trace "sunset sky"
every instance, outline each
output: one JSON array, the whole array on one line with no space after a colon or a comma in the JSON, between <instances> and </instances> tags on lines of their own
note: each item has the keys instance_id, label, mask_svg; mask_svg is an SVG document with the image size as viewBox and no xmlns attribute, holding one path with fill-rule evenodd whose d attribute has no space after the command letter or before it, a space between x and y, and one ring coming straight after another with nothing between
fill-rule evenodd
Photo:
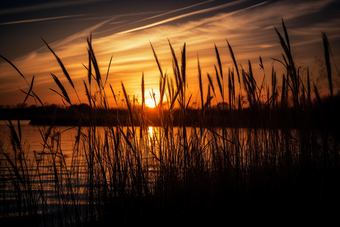
<instances>
[{"instance_id":1,"label":"sunset sky","mask_svg":"<svg viewBox=\"0 0 340 227\"><path fill-rule=\"evenodd\" d=\"M82 64L88 65L87 44L86 39L92 33L92 43L102 73L105 77L111 56L113 56L108 81L106 87L110 105L114 105L109 85L110 83L117 95L121 90L121 80L126 87L128 94L141 97L141 79L144 72L147 95L153 89L157 95L160 74L150 46L151 41L161 63L162 68L169 76L173 76L171 53L168 42L168 38L179 58L182 47L186 42L188 90L188 95L193 94L193 101L197 100L198 86L197 56L199 58L203 75L204 90L208 85L206 73L211 74L217 87L213 64L217 64L214 45L219 49L225 75L232 64L226 40L230 42L239 64L246 67L248 59L251 61L257 82L261 82L263 74L259 66L259 55L263 60L266 75L269 80L272 66L276 68L280 83L284 71L278 62L274 62L271 58L281 59L282 52L274 26L282 32L281 17L285 21L297 65L301 67L302 73L308 66L312 74L312 79L319 88L327 87L327 82L320 80L318 59L323 59L321 32L327 32L335 62L340 69L340 4L338 0L307 1L293 0L282 1L274 0L265 1L259 0L254 1L240 0L229 1L225 0L175 0L169 1L147 0L62 0L20 1L14 0L0 3L0 55L11 61L24 75L28 82L35 76L33 91L46 103L62 103L61 98L49 88L59 90L50 73L55 74L64 85L70 96L72 103L79 104L78 100L52 53L48 49L41 38L47 42L63 62L73 81L82 102L87 103L83 81L87 81L87 71ZM0 57L0 105L15 105L24 101L25 95L18 88L27 92L29 87L23 78L4 60ZM34 105L34 98L29 98L26 103ZM213 103L219 101L214 99Z\"/></svg>"}]
</instances>

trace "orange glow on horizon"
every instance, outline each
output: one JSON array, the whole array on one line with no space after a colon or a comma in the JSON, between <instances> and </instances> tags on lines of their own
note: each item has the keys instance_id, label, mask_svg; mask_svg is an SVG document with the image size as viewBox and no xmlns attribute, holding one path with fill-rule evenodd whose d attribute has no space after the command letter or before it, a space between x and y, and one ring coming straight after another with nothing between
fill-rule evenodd
<instances>
[{"instance_id":1,"label":"orange glow on horizon","mask_svg":"<svg viewBox=\"0 0 340 227\"><path fill-rule=\"evenodd\" d=\"M315 48L322 43L319 31L321 27L335 41L338 33L336 20L331 23L320 23L317 28L311 23L301 27L293 23L293 19L308 14L316 9L320 9L335 0L309 3L308 5L299 3L293 7L293 2L288 4L280 1L266 4L242 8L231 13L225 12L193 18L175 23L168 22L191 15L187 13L136 26L122 27L123 32L107 31L102 31L103 27L119 21L107 20L56 41L46 40L63 63L74 84L75 89L71 86L51 51L45 46L14 59L10 59L25 77L25 81L9 63L0 58L0 105L20 104L27 95L18 89L28 92L34 74L34 83L33 90L41 99L42 103L63 104L62 98L50 89L60 92L58 85L54 82L51 73L56 75L69 95L72 104L78 104L78 95L81 102L88 103L83 80L95 96L96 83L93 78L91 86L88 80L88 71L83 65L88 66L88 57L86 39L92 31L96 31L92 43L103 79L108 75L105 88L109 99L113 106L116 105L110 90L110 84L119 104L124 101L121 85L122 81L129 97L136 95L140 104L141 78L144 73L145 89L145 105L150 108L155 108L160 99L159 90L160 73L150 43L152 44L163 73L176 86L172 63L173 59L169 44L169 40L177 57L179 66L181 66L181 52L186 42L186 98L193 94L189 105L196 104L199 96L198 59L202 74L203 96L206 97L209 84L207 74L211 75L213 86L218 87L214 65L218 66L215 50L215 44L218 49L223 70L224 98L228 98L228 71L233 69L234 65L230 55L226 39L231 45L238 65L244 65L248 71L248 59L251 63L254 77L258 84L262 82L265 75L270 74L273 65L279 79L286 69L272 58L281 59L282 50L273 26L282 32L281 18L287 18L286 25L293 41L292 45L297 50L297 56L303 67L310 67L315 73L310 78L316 81L318 74L315 56L322 59L323 53L321 48ZM218 90L212 101L213 105L223 100ZM29 106L37 102L30 96L26 102ZM264 71L258 66L260 55L263 61ZM264 82L269 85L271 84L270 76L266 76ZM192 11L196 16L204 11ZM151 95L155 92L156 104ZM339 59L339 54L336 55L335 62ZM164 97L163 102L169 101ZM112 61L109 68L111 55ZM320 92L324 93L321 87Z\"/></svg>"}]
</instances>

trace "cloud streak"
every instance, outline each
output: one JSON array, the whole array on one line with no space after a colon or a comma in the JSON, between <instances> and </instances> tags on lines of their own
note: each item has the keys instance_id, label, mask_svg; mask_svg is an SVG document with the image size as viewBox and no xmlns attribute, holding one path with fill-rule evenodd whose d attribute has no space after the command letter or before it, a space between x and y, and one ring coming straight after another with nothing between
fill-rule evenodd
<instances>
[{"instance_id":1,"label":"cloud streak","mask_svg":"<svg viewBox=\"0 0 340 227\"><path fill-rule=\"evenodd\" d=\"M32 19L26 20L14 21L10 22L0 23L0 25L4 25L17 24L28 23L44 21L53 20L63 19L67 18L78 17L86 16L86 14L80 14L78 15L70 15L64 16L52 17L44 18Z\"/></svg>"},{"instance_id":2,"label":"cloud streak","mask_svg":"<svg viewBox=\"0 0 340 227\"><path fill-rule=\"evenodd\" d=\"M96 3L100 1L100 0L83 0L79 1L60 1L48 3L34 5L25 7L21 7L6 9L0 10L0 15L6 15L11 14L28 12L40 10L52 9L57 8L71 6L89 4Z\"/></svg>"},{"instance_id":3,"label":"cloud streak","mask_svg":"<svg viewBox=\"0 0 340 227\"><path fill-rule=\"evenodd\" d=\"M258 58L261 54L267 74L270 72L273 62L271 58L281 58L281 48L278 42L278 38L273 28L274 24L281 31L281 18L284 18L298 64L304 67L312 65L315 56L322 55L321 29L329 35L331 45L339 40L339 34L336 28L340 27L340 19L336 17L331 20L321 20L316 23L309 20L334 1L315 1L306 3L290 1L282 1L271 3L265 2L228 13L221 13L217 15L174 25L162 23L157 26L149 26L147 30L140 27L132 32L118 33L103 37L94 37L93 45L102 73L106 72L109 60L113 53L113 58L108 83L112 85L115 91L120 90L120 81L123 81L129 94L140 94L140 79L143 71L145 76L146 90L157 90L159 78L159 72L150 47L149 40L152 42L162 66L163 70L172 76L172 65L171 54L167 40L169 38L175 50L179 54L184 42L187 42L187 72L189 85L188 90L195 97L197 93L197 56L198 54L203 72L208 72L213 76L216 62L214 47L214 42L219 49L223 66L225 73L232 64L225 39L231 43L238 63L246 66L248 59L252 62L257 81L262 79L263 74L258 68ZM87 36L89 32L110 23L112 18L72 36L54 43L51 46L62 60L79 90L83 87L82 80L88 75L81 63L87 64L87 58L86 41L78 39ZM47 88L55 86L49 74L51 72L62 78L62 73L52 54L45 48L18 59L14 63L26 75L36 75L36 83L34 89L39 89L38 94L50 94ZM23 88L26 84L19 84L14 80L0 85L0 90L5 91L9 94L19 86ZM0 78L17 78L14 71L9 66L1 64ZM280 71L280 66L276 63L275 66L280 76L285 71ZM60 102L51 96L49 102ZM339 59L339 52L333 52L335 58ZM301 17L305 17L305 21L300 21ZM204 87L208 84L205 78ZM200 11L191 12L195 14ZM188 14L181 14L180 17Z\"/></svg>"},{"instance_id":4,"label":"cloud streak","mask_svg":"<svg viewBox=\"0 0 340 227\"><path fill-rule=\"evenodd\" d=\"M224 4L206 9L204 9L196 11L190 13L184 14L170 18L160 21L150 24L136 28L125 31L119 32L122 33L127 33L136 31L152 27L170 22L176 20L191 16L195 15L209 12L224 8L240 4L245 1L243 0L240 0Z\"/></svg>"},{"instance_id":5,"label":"cloud streak","mask_svg":"<svg viewBox=\"0 0 340 227\"><path fill-rule=\"evenodd\" d=\"M138 22L140 22L155 18L167 15L173 13L188 9L199 6L200 5L206 4L207 3L215 1L213 0L209 0L204 2L203 2L192 5L178 9L174 10L164 13L160 14L150 17L137 21Z\"/></svg>"}]
</instances>

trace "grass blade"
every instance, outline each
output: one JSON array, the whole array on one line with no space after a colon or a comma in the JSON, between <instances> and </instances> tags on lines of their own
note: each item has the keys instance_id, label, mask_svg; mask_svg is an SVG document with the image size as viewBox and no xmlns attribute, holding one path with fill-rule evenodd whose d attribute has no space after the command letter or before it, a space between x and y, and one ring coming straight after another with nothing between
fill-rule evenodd
<instances>
[{"instance_id":1,"label":"grass blade","mask_svg":"<svg viewBox=\"0 0 340 227\"><path fill-rule=\"evenodd\" d=\"M66 69L64 65L60 59L55 53L52 49L43 38L41 38L48 48L52 53L55 57L60 66L61 67L64 74L73 88L75 88L73 82L70 77L69 74Z\"/></svg>"},{"instance_id":2,"label":"grass blade","mask_svg":"<svg viewBox=\"0 0 340 227\"><path fill-rule=\"evenodd\" d=\"M310 81L309 68L307 68L307 98L308 104L311 104L311 94Z\"/></svg>"},{"instance_id":3,"label":"grass blade","mask_svg":"<svg viewBox=\"0 0 340 227\"><path fill-rule=\"evenodd\" d=\"M186 110L188 108L190 101L192 97L192 94L191 94L188 100L186 106Z\"/></svg>"},{"instance_id":4,"label":"grass blade","mask_svg":"<svg viewBox=\"0 0 340 227\"><path fill-rule=\"evenodd\" d=\"M183 84L185 87L186 83L186 43L184 43L182 53L182 57L181 61L182 61L181 69L182 77Z\"/></svg>"},{"instance_id":5,"label":"grass blade","mask_svg":"<svg viewBox=\"0 0 340 227\"><path fill-rule=\"evenodd\" d=\"M287 44L287 48L289 52L291 51L290 44L290 42L287 30L283 19L282 17L282 24L284 31Z\"/></svg>"},{"instance_id":6,"label":"grass blade","mask_svg":"<svg viewBox=\"0 0 340 227\"><path fill-rule=\"evenodd\" d=\"M216 65L214 65L216 76L216 77L218 84L221 96L223 101L224 101L224 94L223 89L219 75L217 70Z\"/></svg>"},{"instance_id":7,"label":"grass blade","mask_svg":"<svg viewBox=\"0 0 340 227\"><path fill-rule=\"evenodd\" d=\"M141 84L142 90L142 112L144 110L145 102L145 88L144 77L144 73L142 73L142 80Z\"/></svg>"},{"instance_id":8,"label":"grass blade","mask_svg":"<svg viewBox=\"0 0 340 227\"><path fill-rule=\"evenodd\" d=\"M174 70L176 73L179 79L180 84L181 86L182 82L180 75L181 75L180 72L178 63L175 52L171 44L169 38L168 40L169 44L173 58L174 63L173 66L175 67Z\"/></svg>"},{"instance_id":9,"label":"grass blade","mask_svg":"<svg viewBox=\"0 0 340 227\"><path fill-rule=\"evenodd\" d=\"M200 94L201 102L201 107L203 111L204 108L204 103L203 92L202 77L200 65L200 63L197 55L198 69L199 85Z\"/></svg>"},{"instance_id":10,"label":"grass blade","mask_svg":"<svg viewBox=\"0 0 340 227\"><path fill-rule=\"evenodd\" d=\"M28 83L25 77L13 63L6 58L1 55L0 56L2 58L10 64L21 76L26 82L28 85Z\"/></svg>"},{"instance_id":11,"label":"grass blade","mask_svg":"<svg viewBox=\"0 0 340 227\"><path fill-rule=\"evenodd\" d=\"M33 75L30 87L28 92L27 93L27 94L23 102L20 107L20 108L24 105L26 101L29 96L33 96L29 94L31 93L33 86L34 81L34 77Z\"/></svg>"},{"instance_id":12,"label":"grass blade","mask_svg":"<svg viewBox=\"0 0 340 227\"><path fill-rule=\"evenodd\" d=\"M95 54L93 50L92 43L92 33L88 39L87 40L89 50L88 48L88 50L94 69L96 74L96 78L97 84L100 89L102 88L102 84L101 75Z\"/></svg>"},{"instance_id":13,"label":"grass blade","mask_svg":"<svg viewBox=\"0 0 340 227\"><path fill-rule=\"evenodd\" d=\"M104 85L104 87L107 82L108 77L111 64L113 56L112 55L109 63L106 77Z\"/></svg>"},{"instance_id":14,"label":"grass blade","mask_svg":"<svg viewBox=\"0 0 340 227\"><path fill-rule=\"evenodd\" d=\"M52 89L51 90L55 92L61 96L63 98L71 105L72 105L67 92L66 91L64 87L57 77L53 74L51 73L52 76L55 82L58 86L62 93L62 95L56 91Z\"/></svg>"},{"instance_id":15,"label":"grass blade","mask_svg":"<svg viewBox=\"0 0 340 227\"><path fill-rule=\"evenodd\" d=\"M226 40L228 44L229 51L235 67L236 68L237 76L238 74L238 79L239 83L241 83L240 78L238 67L236 61L235 56L233 52L232 48L229 42L227 41L229 40Z\"/></svg>"},{"instance_id":16,"label":"grass blade","mask_svg":"<svg viewBox=\"0 0 340 227\"><path fill-rule=\"evenodd\" d=\"M220 57L217 46L215 44L215 51L218 63L220 74L222 80L223 80L223 76L222 65Z\"/></svg>"},{"instance_id":17,"label":"grass blade","mask_svg":"<svg viewBox=\"0 0 340 227\"><path fill-rule=\"evenodd\" d=\"M134 130L134 126L133 115L132 110L129 98L128 96L124 85L122 81L121 84L123 91L124 97L125 97L128 108L130 120L131 122L133 133L134 136L135 134Z\"/></svg>"},{"instance_id":18,"label":"grass blade","mask_svg":"<svg viewBox=\"0 0 340 227\"><path fill-rule=\"evenodd\" d=\"M91 56L89 49L88 52L88 60L89 58L88 67L88 80L90 87L91 85L91 81L92 71Z\"/></svg>"},{"instance_id":19,"label":"grass blade","mask_svg":"<svg viewBox=\"0 0 340 227\"><path fill-rule=\"evenodd\" d=\"M117 101L116 96L110 83L110 88L114 98L116 104L118 107L118 105Z\"/></svg>"},{"instance_id":20,"label":"grass blade","mask_svg":"<svg viewBox=\"0 0 340 227\"><path fill-rule=\"evenodd\" d=\"M91 97L90 93L89 92L88 88L85 81L83 80L84 85L87 98L88 98L89 105L92 106Z\"/></svg>"},{"instance_id":21,"label":"grass blade","mask_svg":"<svg viewBox=\"0 0 340 227\"><path fill-rule=\"evenodd\" d=\"M330 59L330 55L329 51L330 47L327 36L326 36L325 32L322 32L322 37L324 50L325 64L326 62L327 74L328 79L330 94L331 94L331 98L333 98L333 92L332 77L331 66Z\"/></svg>"},{"instance_id":22,"label":"grass blade","mask_svg":"<svg viewBox=\"0 0 340 227\"><path fill-rule=\"evenodd\" d=\"M216 97L216 95L213 83L212 79L209 73L207 73L207 75L210 86L211 87L215 97Z\"/></svg>"},{"instance_id":23,"label":"grass blade","mask_svg":"<svg viewBox=\"0 0 340 227\"><path fill-rule=\"evenodd\" d=\"M156 53L151 42L150 43L151 47L156 61L158 68L162 77L163 77L163 73L161 67L161 65L159 61Z\"/></svg>"}]
</instances>

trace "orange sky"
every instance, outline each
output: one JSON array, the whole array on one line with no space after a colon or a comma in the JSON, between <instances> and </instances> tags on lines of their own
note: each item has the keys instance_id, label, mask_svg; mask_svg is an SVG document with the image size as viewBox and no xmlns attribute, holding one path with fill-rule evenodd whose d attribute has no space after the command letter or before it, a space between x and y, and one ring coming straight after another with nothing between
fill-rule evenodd
<instances>
[{"instance_id":1,"label":"orange sky","mask_svg":"<svg viewBox=\"0 0 340 227\"><path fill-rule=\"evenodd\" d=\"M135 9L131 14L139 14L138 19L131 20L125 15L106 17L83 29L69 32L66 36L52 41L47 38L43 37L63 62L73 81L82 102L87 102L83 81L87 81L87 71L81 64L88 64L86 39L92 31L93 37L93 47L100 66L101 74L105 77L110 58L113 57L106 89L111 107L115 105L108 85L111 84L116 94L121 93L121 80L130 94L141 98L141 84L142 72L145 76L146 95L149 99L149 91L154 90L158 99L159 73L150 45L150 41L154 47L164 71L173 76L171 54L167 38L171 43L179 58L184 42L187 46L187 61L188 95L193 94L192 100L196 101L198 90L197 56L199 57L203 75L203 85L206 90L208 85L207 72L213 77L215 85L217 86L213 64L217 64L214 47L215 43L220 53L225 75L232 64L227 45L226 38L231 43L238 63L247 67L248 58L251 62L259 84L264 74L259 69L259 55L263 59L267 78L270 78L271 68L273 64L272 58L280 58L282 53L274 27L282 31L281 18L285 20L297 64L303 70L308 66L312 73L312 79L320 87L326 87L326 83L318 79L318 66L315 62L315 58L322 58L323 53L321 35L321 31L325 31L329 38L335 61L339 64L340 42L340 18L329 14L339 15L339 4L332 0L322 1L258 1L254 4L250 1L187 1L183 1L182 5L164 10L151 9L155 12L148 14ZM40 39L40 46L34 50L9 58L25 76L29 83L35 75L33 90L43 102L52 103L61 103L61 98L49 89L59 90L50 73L56 74L69 93L72 103L78 104L79 102L53 55ZM24 100L25 96L18 88L28 92L29 87L20 75L4 60L0 59L0 105L8 105L20 103ZM43 23L35 21L20 20L4 21L8 14L0 10L1 19L0 28L6 26L13 26L24 23ZM9 47L1 41L0 55L7 57L5 53ZM283 72L281 67L277 61L274 65L280 79ZM33 104L34 100L30 97L26 103ZM327 13L329 17L315 17ZM60 19L65 20L65 15L59 15ZM82 15L81 12L74 12L74 15ZM213 104L220 100L213 99ZM58 32L52 28L50 32ZM11 45L15 52L15 44Z\"/></svg>"}]
</instances>

